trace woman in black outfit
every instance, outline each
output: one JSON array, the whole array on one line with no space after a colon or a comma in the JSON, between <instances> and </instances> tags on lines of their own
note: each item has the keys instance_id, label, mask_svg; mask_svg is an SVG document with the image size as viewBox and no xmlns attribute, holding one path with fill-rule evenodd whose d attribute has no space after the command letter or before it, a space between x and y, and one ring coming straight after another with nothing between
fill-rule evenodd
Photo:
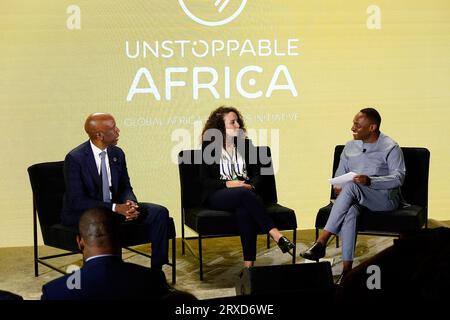
<instances>
[{"instance_id":1,"label":"woman in black outfit","mask_svg":"<svg viewBox=\"0 0 450 320\"><path fill-rule=\"evenodd\" d=\"M252 267L256 258L256 243L258 230L268 233L277 243L284 254L294 248L294 244L287 239L274 225L274 223L266 211L262 200L258 195L263 182L259 167L255 160L257 151L249 139L245 137L246 130L242 116L235 107L220 107L211 113L202 132L202 149L203 159L201 168L202 196L203 205L214 210L223 210L235 212L243 250L244 262L245 267Z\"/></svg>"}]
</instances>

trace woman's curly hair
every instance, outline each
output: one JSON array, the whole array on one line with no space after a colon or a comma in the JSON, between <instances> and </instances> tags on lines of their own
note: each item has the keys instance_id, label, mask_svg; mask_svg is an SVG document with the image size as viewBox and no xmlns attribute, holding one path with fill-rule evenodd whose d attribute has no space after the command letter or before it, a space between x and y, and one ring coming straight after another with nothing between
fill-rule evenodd
<instances>
[{"instance_id":1,"label":"woman's curly hair","mask_svg":"<svg viewBox=\"0 0 450 320\"><path fill-rule=\"evenodd\" d=\"M245 123L241 114L236 108L232 107L224 106L220 106L220 107L211 112L208 118L202 131L201 138L203 143L205 136L205 132L210 129L215 129L219 130L222 134L223 138L223 145L225 146L226 133L224 120L224 116L230 112L234 112L237 116L237 121L239 124L241 130L246 133Z\"/></svg>"}]
</instances>

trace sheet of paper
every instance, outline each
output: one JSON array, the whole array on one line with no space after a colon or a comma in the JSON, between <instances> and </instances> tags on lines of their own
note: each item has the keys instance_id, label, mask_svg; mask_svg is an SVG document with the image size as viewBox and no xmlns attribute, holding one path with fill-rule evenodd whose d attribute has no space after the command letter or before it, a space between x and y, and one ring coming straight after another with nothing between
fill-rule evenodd
<instances>
[{"instance_id":1,"label":"sheet of paper","mask_svg":"<svg viewBox=\"0 0 450 320\"><path fill-rule=\"evenodd\" d=\"M357 174L353 172L349 172L345 174L331 179L329 179L331 185L341 185L346 183L352 181L354 176L357 175Z\"/></svg>"}]
</instances>

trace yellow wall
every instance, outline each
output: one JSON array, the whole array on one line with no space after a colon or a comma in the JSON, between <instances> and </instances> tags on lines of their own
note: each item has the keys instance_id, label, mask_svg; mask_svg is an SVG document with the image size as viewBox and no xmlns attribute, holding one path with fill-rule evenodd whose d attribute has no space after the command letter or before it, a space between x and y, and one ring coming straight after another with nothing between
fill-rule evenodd
<instances>
[{"instance_id":1,"label":"yellow wall","mask_svg":"<svg viewBox=\"0 0 450 320\"><path fill-rule=\"evenodd\" d=\"M3 0L0 5L0 132L3 140L0 164L0 247L32 245L31 193L26 168L33 163L62 160L66 153L86 139L82 126L88 113L100 111L113 113L121 132L120 146L126 151L132 181L139 199L167 205L177 224L178 234L180 225L178 168L171 160L171 154L179 146L170 138L175 129L185 129L194 136L194 120L204 120L212 109L222 104L236 105L247 118L247 124L250 129L278 130L279 142L268 140L274 149L279 148L277 182L280 203L295 209L300 229L312 228L317 208L327 204L333 147L350 139L351 119L357 111L366 106L376 106L383 118L382 130L404 146L425 146L431 151L429 214L432 219L448 220L450 211L449 120L450 114L450 2L446 0L346 1L324 0L289 1L249 0L238 18L225 25L213 27L201 25L187 17L176 0L84 1L33 1ZM288 39L299 39L297 55L256 57L250 55L195 58L191 55L168 58L127 58L124 41L202 40L206 41L234 39L240 41L266 39L276 40L285 47ZM275 90L271 96L252 99L242 97L237 91L234 83L237 72L249 64L264 68L263 74L249 73L244 80L247 91L266 90L277 66L285 65L298 92L297 97L289 90ZM217 69L219 100L203 89L197 101L192 98L192 69L197 66ZM137 70L142 67L149 68L162 97L158 102L152 94L138 94L127 102L127 94ZM241 1L233 1L219 14L212 1L184 1L196 15L214 20L221 19L237 10ZM164 71L170 67L187 67L189 72L173 76L188 83L186 87L173 89L171 101L164 98ZM373 13L365 11L372 3L381 9L381 29L368 29L367 22ZM72 3L81 9L81 29L69 29L66 23L76 21L73 11L66 12ZM232 85L229 99L223 97L224 66L230 66ZM251 75L257 80L254 86L247 84ZM278 84L287 82L281 76ZM208 76L202 76L201 81L208 81Z\"/></svg>"}]
</instances>

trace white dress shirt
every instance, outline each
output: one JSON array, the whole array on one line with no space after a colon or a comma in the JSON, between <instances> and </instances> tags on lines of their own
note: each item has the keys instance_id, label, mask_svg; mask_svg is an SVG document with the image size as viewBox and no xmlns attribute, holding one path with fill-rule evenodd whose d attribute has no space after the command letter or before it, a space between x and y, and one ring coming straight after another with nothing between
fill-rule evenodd
<instances>
[{"instance_id":1,"label":"white dress shirt","mask_svg":"<svg viewBox=\"0 0 450 320\"><path fill-rule=\"evenodd\" d=\"M239 151L234 147L231 153L232 154L228 153L226 149L222 147L222 152L220 160L220 179L227 181L232 180L236 180L240 177L246 180L248 179L245 161Z\"/></svg>"}]
</instances>

